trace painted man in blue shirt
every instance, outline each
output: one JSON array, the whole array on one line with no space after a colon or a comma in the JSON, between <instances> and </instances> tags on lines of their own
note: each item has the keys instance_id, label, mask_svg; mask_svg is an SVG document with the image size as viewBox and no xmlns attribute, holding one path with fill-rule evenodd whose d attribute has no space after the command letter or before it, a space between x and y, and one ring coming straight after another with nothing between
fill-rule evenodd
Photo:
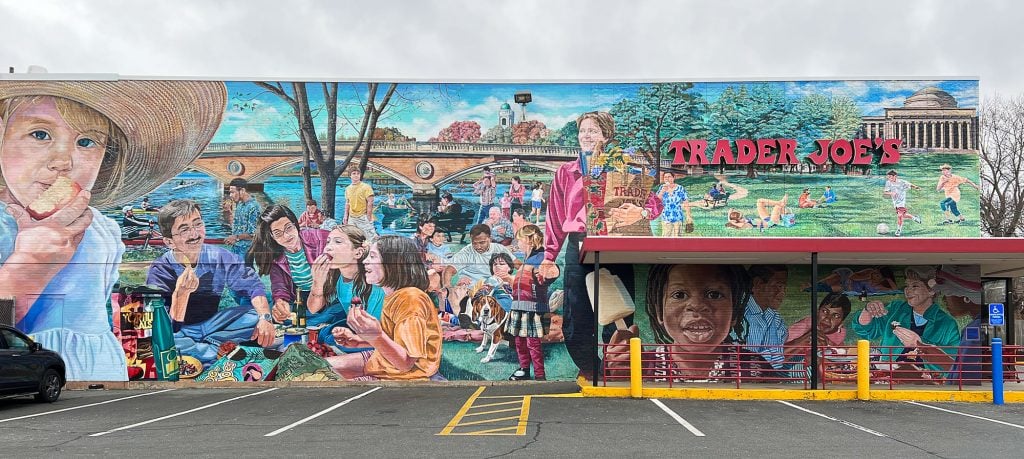
<instances>
[{"instance_id":1,"label":"painted man in blue shirt","mask_svg":"<svg viewBox=\"0 0 1024 459\"><path fill-rule=\"evenodd\" d=\"M236 203L233 214L231 235L224 239L224 243L230 246L230 251L246 261L246 266L252 266L253 259L247 253L251 245L261 211L260 206L247 191L247 180L236 178L229 183L229 198Z\"/></svg>"},{"instance_id":2,"label":"painted man in blue shirt","mask_svg":"<svg viewBox=\"0 0 1024 459\"><path fill-rule=\"evenodd\" d=\"M194 356L206 365L217 359L217 350L222 343L254 340L264 347L270 346L274 340L273 316L262 283L254 270L243 263L242 259L222 248L205 244L205 226L197 203L190 200L175 200L163 207L158 215L158 220L166 245L171 249L155 260L148 271L147 285L164 293L174 331L175 344L180 354ZM237 307L220 310L221 295L226 287L242 299ZM280 321L288 315L288 311L274 310Z\"/></svg>"},{"instance_id":3,"label":"painted man in blue shirt","mask_svg":"<svg viewBox=\"0 0 1024 459\"><path fill-rule=\"evenodd\" d=\"M784 265L752 265L748 271L751 281L751 294L745 310L745 319L747 323L746 349L758 353L776 369L782 368L784 359L782 345L787 341L788 335L787 328L778 311L785 297L786 285L788 278L788 268Z\"/></svg>"}]
</instances>

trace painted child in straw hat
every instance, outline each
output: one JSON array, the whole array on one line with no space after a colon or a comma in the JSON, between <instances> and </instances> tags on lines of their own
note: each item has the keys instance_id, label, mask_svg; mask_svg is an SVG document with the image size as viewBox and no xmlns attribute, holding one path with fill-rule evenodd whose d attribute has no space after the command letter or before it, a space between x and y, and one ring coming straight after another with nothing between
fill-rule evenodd
<instances>
[{"instance_id":1,"label":"painted child in straw hat","mask_svg":"<svg viewBox=\"0 0 1024 459\"><path fill-rule=\"evenodd\" d=\"M227 96L222 82L117 81L0 81L0 286L0 297L16 297L15 325L45 347L60 352L65 361L67 380L114 381L127 379L123 349L109 326L106 307L111 290L118 279L118 268L124 249L118 224L92 207L130 202L176 174L197 157L217 129Z\"/></svg>"}]
</instances>

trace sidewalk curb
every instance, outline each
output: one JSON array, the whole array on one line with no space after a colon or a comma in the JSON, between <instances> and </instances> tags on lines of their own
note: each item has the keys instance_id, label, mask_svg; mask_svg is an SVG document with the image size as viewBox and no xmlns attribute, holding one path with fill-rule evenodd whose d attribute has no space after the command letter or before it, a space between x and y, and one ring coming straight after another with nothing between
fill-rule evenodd
<instances>
[{"instance_id":1,"label":"sidewalk curb","mask_svg":"<svg viewBox=\"0 0 1024 459\"><path fill-rule=\"evenodd\" d=\"M857 400L857 391L845 389L839 390L752 389L676 388L643 388L641 398L712 400L741 400L745 401L756 400L797 400L840 401ZM871 400L894 401L947 402L981 402L992 403L994 397L990 391L950 391L928 390L877 390L870 393ZM587 385L581 385L582 397L630 398L630 387L594 387ZM1024 403L1024 392L1008 392L1004 395L1006 403Z\"/></svg>"},{"instance_id":2,"label":"sidewalk curb","mask_svg":"<svg viewBox=\"0 0 1024 459\"><path fill-rule=\"evenodd\" d=\"M470 380L448 381L252 381L240 382L236 381L202 382L190 380L172 381L70 381L66 383L65 390L149 390L172 389L236 389L259 388L328 388L351 387L448 387L511 386L544 386L558 383L567 384L573 381L482 381Z\"/></svg>"}]
</instances>

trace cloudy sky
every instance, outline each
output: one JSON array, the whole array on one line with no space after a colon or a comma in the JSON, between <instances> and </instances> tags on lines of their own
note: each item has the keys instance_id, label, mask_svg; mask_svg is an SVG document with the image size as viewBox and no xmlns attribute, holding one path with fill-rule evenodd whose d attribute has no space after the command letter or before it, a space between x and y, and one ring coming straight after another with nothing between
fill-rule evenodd
<instances>
[{"instance_id":1,"label":"cloudy sky","mask_svg":"<svg viewBox=\"0 0 1024 459\"><path fill-rule=\"evenodd\" d=\"M808 79L979 77L981 95L1024 93L1024 61L1017 29L1024 14L1024 2L1007 0L847 0L701 1L543 0L493 1L467 0L415 1L180 0L155 2L104 0L0 0L0 17L5 18L1 63L22 73L31 64L44 66L52 73L115 73L127 76L203 77L236 80L288 80L519 81L532 80L603 81ZM500 94L481 94L462 109L469 113L502 98ZM571 116L568 111L548 114L552 128ZM438 127L421 120L421 126L409 129L426 132Z\"/></svg>"}]
</instances>

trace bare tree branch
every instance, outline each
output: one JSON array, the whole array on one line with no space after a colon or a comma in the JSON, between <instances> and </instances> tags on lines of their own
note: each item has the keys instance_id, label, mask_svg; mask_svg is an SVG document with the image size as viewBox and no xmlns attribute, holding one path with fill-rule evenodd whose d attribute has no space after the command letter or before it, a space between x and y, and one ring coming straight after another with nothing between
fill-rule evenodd
<instances>
[{"instance_id":1,"label":"bare tree branch","mask_svg":"<svg viewBox=\"0 0 1024 459\"><path fill-rule=\"evenodd\" d=\"M1008 98L1004 98L997 95L988 99L980 113L981 125L980 129L981 153L980 161L981 177L981 229L987 234L997 237L1012 237L1024 234L1024 173L1024 95Z\"/></svg>"}]
</instances>

